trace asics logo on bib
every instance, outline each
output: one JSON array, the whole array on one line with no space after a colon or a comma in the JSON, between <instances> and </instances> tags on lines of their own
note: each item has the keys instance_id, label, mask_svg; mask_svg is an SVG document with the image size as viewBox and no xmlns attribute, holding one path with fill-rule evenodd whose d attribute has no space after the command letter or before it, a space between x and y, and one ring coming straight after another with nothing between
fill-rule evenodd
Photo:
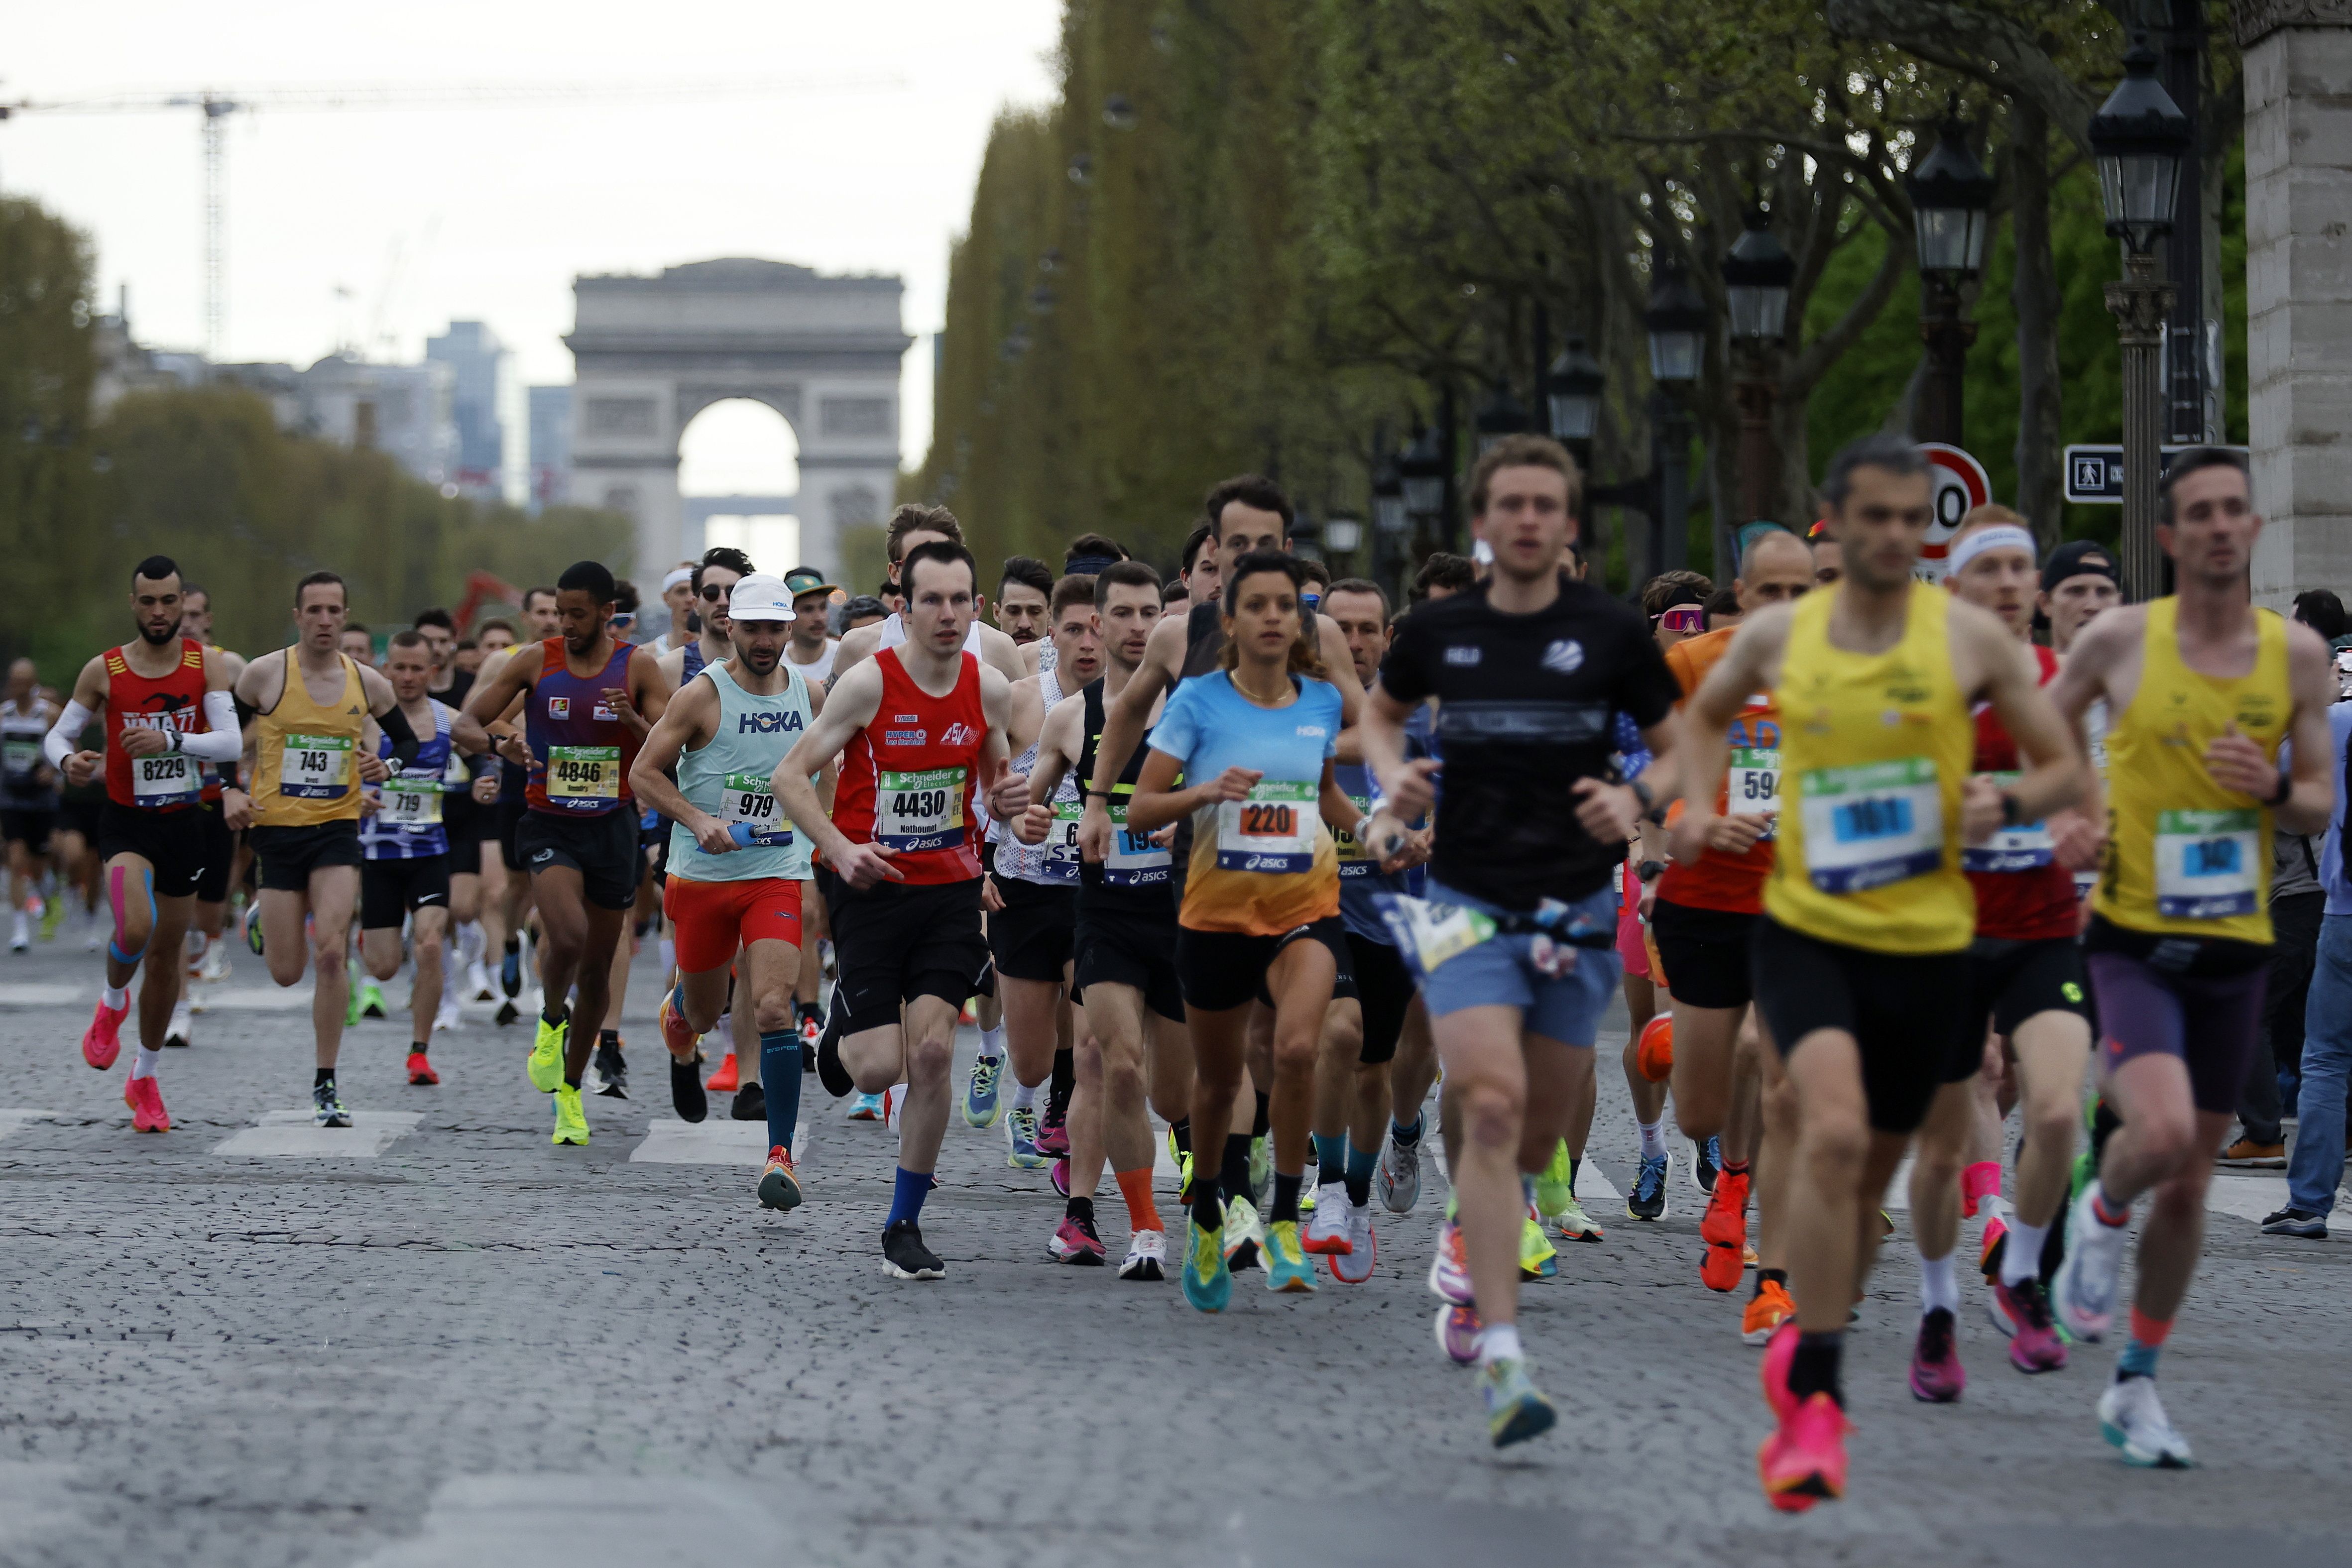
<instances>
[{"instance_id":1,"label":"asics logo on bib","mask_svg":"<svg viewBox=\"0 0 2352 1568\"><path fill-rule=\"evenodd\" d=\"M892 746L920 747L927 743L928 732L924 730L887 730L886 734L886 743Z\"/></svg>"},{"instance_id":2,"label":"asics logo on bib","mask_svg":"<svg viewBox=\"0 0 2352 1568\"><path fill-rule=\"evenodd\" d=\"M1562 639L1552 642L1548 647L1540 661L1544 668L1561 674L1572 674L1580 667L1584 661L1584 651L1580 642L1573 639Z\"/></svg>"},{"instance_id":3,"label":"asics logo on bib","mask_svg":"<svg viewBox=\"0 0 2352 1568\"><path fill-rule=\"evenodd\" d=\"M795 712L745 712L739 716L739 733L772 734L788 731L798 731L803 727L799 715Z\"/></svg>"}]
</instances>

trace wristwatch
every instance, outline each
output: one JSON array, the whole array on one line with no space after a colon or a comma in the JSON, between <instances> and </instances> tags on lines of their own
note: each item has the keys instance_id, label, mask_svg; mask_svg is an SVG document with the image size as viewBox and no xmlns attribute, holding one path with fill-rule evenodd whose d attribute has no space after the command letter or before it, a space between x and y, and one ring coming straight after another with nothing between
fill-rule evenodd
<instances>
[{"instance_id":1,"label":"wristwatch","mask_svg":"<svg viewBox=\"0 0 2352 1568\"><path fill-rule=\"evenodd\" d=\"M1664 861L1644 859L1637 864L1637 880L1647 883L1658 880L1668 867Z\"/></svg>"},{"instance_id":2,"label":"wristwatch","mask_svg":"<svg viewBox=\"0 0 2352 1568\"><path fill-rule=\"evenodd\" d=\"M2004 789L2000 794L2001 807L2001 820L2004 827L2016 828L2022 820L2021 809L2014 793Z\"/></svg>"}]
</instances>

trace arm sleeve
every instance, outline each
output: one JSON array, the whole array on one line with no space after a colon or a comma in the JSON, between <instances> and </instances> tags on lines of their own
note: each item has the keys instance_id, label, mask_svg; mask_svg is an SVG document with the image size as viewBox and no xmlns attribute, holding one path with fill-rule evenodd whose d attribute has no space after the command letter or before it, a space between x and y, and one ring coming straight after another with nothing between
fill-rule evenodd
<instances>
[{"instance_id":1,"label":"arm sleeve","mask_svg":"<svg viewBox=\"0 0 2352 1568\"><path fill-rule=\"evenodd\" d=\"M78 701L68 698L58 719L44 737L44 754L51 764L61 770L94 715Z\"/></svg>"},{"instance_id":2,"label":"arm sleeve","mask_svg":"<svg viewBox=\"0 0 2352 1568\"><path fill-rule=\"evenodd\" d=\"M234 763L241 758L243 742L232 694L226 689L207 691L203 697L203 711L208 728L201 733L184 733L179 737L177 749L202 761L215 763Z\"/></svg>"},{"instance_id":3,"label":"arm sleeve","mask_svg":"<svg viewBox=\"0 0 2352 1568\"><path fill-rule=\"evenodd\" d=\"M392 745L390 758L396 771L404 770L415 759L423 743L415 733L399 705L396 703L377 717L378 724Z\"/></svg>"}]
</instances>

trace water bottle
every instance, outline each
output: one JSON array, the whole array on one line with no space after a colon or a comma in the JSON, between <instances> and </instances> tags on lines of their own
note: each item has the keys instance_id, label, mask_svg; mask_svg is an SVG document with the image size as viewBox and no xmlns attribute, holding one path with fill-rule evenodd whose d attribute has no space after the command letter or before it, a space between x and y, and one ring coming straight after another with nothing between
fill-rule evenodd
<instances>
[{"instance_id":1,"label":"water bottle","mask_svg":"<svg viewBox=\"0 0 2352 1568\"><path fill-rule=\"evenodd\" d=\"M752 847L757 831L750 822L738 821L730 825L729 833L738 846L743 848ZM709 853L714 852L697 845L698 852Z\"/></svg>"}]
</instances>

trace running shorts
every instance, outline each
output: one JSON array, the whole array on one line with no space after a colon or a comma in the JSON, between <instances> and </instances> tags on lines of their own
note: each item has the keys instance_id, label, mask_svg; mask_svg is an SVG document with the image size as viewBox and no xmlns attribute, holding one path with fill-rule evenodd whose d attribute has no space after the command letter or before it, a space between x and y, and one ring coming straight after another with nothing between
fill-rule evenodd
<instances>
[{"instance_id":1,"label":"running shorts","mask_svg":"<svg viewBox=\"0 0 2352 1568\"><path fill-rule=\"evenodd\" d=\"M216 802L199 806L205 836L205 862L194 894L200 903L225 904L236 857L236 835L226 825L223 807Z\"/></svg>"},{"instance_id":2,"label":"running shorts","mask_svg":"<svg viewBox=\"0 0 2352 1568\"><path fill-rule=\"evenodd\" d=\"M1667 988L1672 998L1692 1008L1727 1009L1745 1008L1753 998L1749 951L1756 915L1682 905L1661 896L1654 900L1650 929L1667 976Z\"/></svg>"},{"instance_id":3,"label":"running shorts","mask_svg":"<svg viewBox=\"0 0 2352 1568\"><path fill-rule=\"evenodd\" d=\"M982 927L979 878L936 885L884 882L861 892L822 865L817 879L832 922L838 973L835 1007L845 1009L844 1035L897 1023L901 1005L919 997L936 997L959 1009L976 990L976 982L990 958Z\"/></svg>"},{"instance_id":4,"label":"running shorts","mask_svg":"<svg viewBox=\"0 0 2352 1568\"><path fill-rule=\"evenodd\" d=\"M1351 929L1345 933L1350 959L1335 990L1335 998L1347 998L1357 1000L1361 1017L1361 1043L1359 1061L1364 1066L1383 1064L1392 1060L1415 987L1411 971L1397 947L1372 940Z\"/></svg>"},{"instance_id":5,"label":"running shorts","mask_svg":"<svg viewBox=\"0 0 2352 1568\"><path fill-rule=\"evenodd\" d=\"M404 859L365 860L362 864L361 929L373 930L400 927L408 911L427 906L448 907L452 858L446 853Z\"/></svg>"},{"instance_id":6,"label":"running shorts","mask_svg":"<svg viewBox=\"0 0 2352 1568\"><path fill-rule=\"evenodd\" d=\"M1300 925L1278 936L1199 930L1178 925L1174 965L1187 1007L1204 1011L1225 1011L1255 999L1270 1007L1275 1004L1266 984L1267 972L1277 955L1295 941L1312 940L1322 944L1332 955L1336 974L1345 973L1349 960L1344 927L1336 914Z\"/></svg>"},{"instance_id":7,"label":"running shorts","mask_svg":"<svg viewBox=\"0 0 2352 1568\"><path fill-rule=\"evenodd\" d=\"M1423 997L1433 1019L1475 1006L1503 1004L1520 1009L1524 1030L1570 1046L1591 1048L1595 1040L1599 1020L1615 993L1622 972L1618 953L1606 948L1570 948L1574 961L1553 974L1536 963L1534 934L1497 934L1444 959L1423 979ZM1443 886L1433 878L1427 884L1427 897L1432 904L1460 905L1491 916L1505 911ZM1606 885L1569 907L1597 925L1610 918L1615 892Z\"/></svg>"},{"instance_id":8,"label":"running shorts","mask_svg":"<svg viewBox=\"0 0 2352 1568\"><path fill-rule=\"evenodd\" d=\"M802 883L793 879L766 878L723 882L700 882L672 875L666 880L663 905L671 928L678 968L684 973L702 973L725 966L743 946L759 940L780 940L798 946L802 926Z\"/></svg>"},{"instance_id":9,"label":"running shorts","mask_svg":"<svg viewBox=\"0 0 2352 1568\"><path fill-rule=\"evenodd\" d=\"M1754 1000L1783 1060L1810 1035L1821 1030L1841 1030L1857 1040L1871 1126L1877 1132L1903 1135L1916 1131L1941 1085L1969 1078L1983 1060L1983 1019L1969 1011L1973 971L1969 950L1924 955L1884 954L1824 941L1781 925L1768 915L1758 916L1750 945Z\"/></svg>"},{"instance_id":10,"label":"running shorts","mask_svg":"<svg viewBox=\"0 0 2352 1568\"><path fill-rule=\"evenodd\" d=\"M0 841L26 843L29 854L39 856L48 852L50 836L57 821L57 813L51 810L8 808L0 810Z\"/></svg>"},{"instance_id":11,"label":"running shorts","mask_svg":"<svg viewBox=\"0 0 2352 1568\"><path fill-rule=\"evenodd\" d=\"M2088 1019L2085 973L2080 943L2075 938L2011 939L1979 936L1969 949L1975 990L1969 1016L1980 1019L1990 1016L1994 1032L2009 1036L2025 1020L2044 1012L2065 1011Z\"/></svg>"},{"instance_id":12,"label":"running shorts","mask_svg":"<svg viewBox=\"0 0 2352 1568\"><path fill-rule=\"evenodd\" d=\"M61 793L55 830L79 832L87 844L96 845L107 798L101 787L81 790L66 790Z\"/></svg>"},{"instance_id":13,"label":"running shorts","mask_svg":"<svg viewBox=\"0 0 2352 1568\"><path fill-rule=\"evenodd\" d=\"M1179 930L1172 918L1154 918L1115 909L1089 909L1082 912L1076 924L1074 945L1074 989L1080 993L1095 984L1129 986L1140 993L1149 1010L1181 1024L1186 1017L1174 956Z\"/></svg>"},{"instance_id":14,"label":"running shorts","mask_svg":"<svg viewBox=\"0 0 2352 1568\"><path fill-rule=\"evenodd\" d=\"M615 810L591 816L560 816L551 812L525 810L514 835L515 846L527 870L534 873L562 865L581 873L586 900L603 909L626 911L633 906L644 865L633 811Z\"/></svg>"},{"instance_id":15,"label":"running shorts","mask_svg":"<svg viewBox=\"0 0 2352 1568\"><path fill-rule=\"evenodd\" d=\"M194 828L191 810L160 811L121 807L109 800L100 811L96 845L101 862L126 852L144 858L153 869L152 894L158 897L188 897L194 895L204 869L204 835Z\"/></svg>"},{"instance_id":16,"label":"running shorts","mask_svg":"<svg viewBox=\"0 0 2352 1568\"><path fill-rule=\"evenodd\" d=\"M520 797L512 800L501 800L488 809L493 814L503 862L508 871L520 873L528 869L520 851L517 836L528 810L527 802Z\"/></svg>"},{"instance_id":17,"label":"running shorts","mask_svg":"<svg viewBox=\"0 0 2352 1568\"><path fill-rule=\"evenodd\" d=\"M359 867L363 860L357 821L341 820L320 824L303 826L257 826L249 830L249 840L259 865L259 886L264 890L307 892L312 871L341 866Z\"/></svg>"},{"instance_id":18,"label":"running shorts","mask_svg":"<svg viewBox=\"0 0 2352 1568\"><path fill-rule=\"evenodd\" d=\"M2258 1044L2264 1013L2272 948L2237 941L2169 938L2129 931L2095 916L2084 941L2086 968L2098 1008L2102 1071L2110 1074L2136 1057L2160 1053L2182 1061L2189 1076L2194 1105L2201 1112L2225 1115L2236 1112Z\"/></svg>"},{"instance_id":19,"label":"running shorts","mask_svg":"<svg viewBox=\"0 0 2352 1568\"><path fill-rule=\"evenodd\" d=\"M1049 886L999 874L994 883L1004 907L989 913L985 927L997 974L1014 979L1057 983L1064 979L1074 952L1076 887Z\"/></svg>"}]
</instances>

